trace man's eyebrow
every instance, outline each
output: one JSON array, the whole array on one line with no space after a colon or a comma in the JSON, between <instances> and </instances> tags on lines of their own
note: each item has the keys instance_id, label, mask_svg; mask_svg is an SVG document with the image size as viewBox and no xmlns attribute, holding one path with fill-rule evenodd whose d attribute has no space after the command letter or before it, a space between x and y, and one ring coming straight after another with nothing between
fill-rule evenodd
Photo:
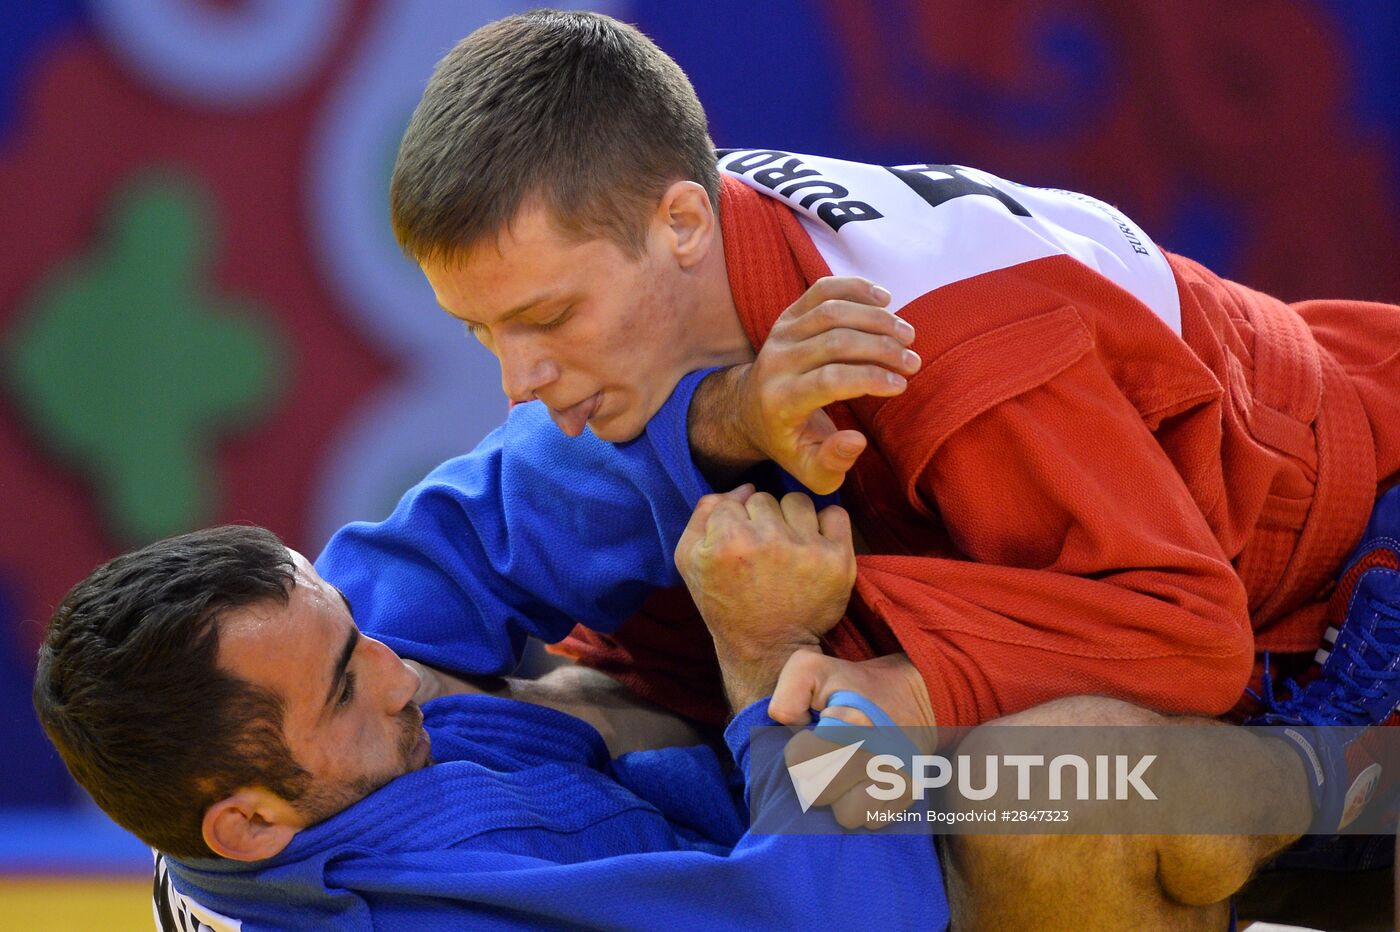
<instances>
[{"instance_id":1,"label":"man's eyebrow","mask_svg":"<svg viewBox=\"0 0 1400 932\"><path fill-rule=\"evenodd\" d=\"M512 319L539 305L555 299L557 295L546 293L537 296L505 312L500 318L498 323L503 323ZM457 315L439 303L439 307L450 316L471 326L485 326L477 322Z\"/></svg>"},{"instance_id":2,"label":"man's eyebrow","mask_svg":"<svg viewBox=\"0 0 1400 932\"><path fill-rule=\"evenodd\" d=\"M347 611L353 618L354 612L350 601L343 591L337 586L333 584L329 584L334 591L338 594L345 605Z\"/></svg>"},{"instance_id":3,"label":"man's eyebrow","mask_svg":"<svg viewBox=\"0 0 1400 932\"><path fill-rule=\"evenodd\" d=\"M347 668L360 636L359 630L352 625L350 629L350 633L334 668L329 690L323 706L329 705L336 695L345 675Z\"/></svg>"}]
</instances>

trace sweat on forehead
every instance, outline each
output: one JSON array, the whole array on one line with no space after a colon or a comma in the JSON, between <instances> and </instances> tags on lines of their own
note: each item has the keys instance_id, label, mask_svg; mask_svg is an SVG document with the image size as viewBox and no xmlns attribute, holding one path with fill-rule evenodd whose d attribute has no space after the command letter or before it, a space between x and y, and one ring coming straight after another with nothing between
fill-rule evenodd
<instances>
[{"instance_id":1,"label":"sweat on forehead","mask_svg":"<svg viewBox=\"0 0 1400 932\"><path fill-rule=\"evenodd\" d=\"M273 691L285 701L299 696L310 680L321 680L342 647L346 630L355 628L348 617L348 603L335 587L321 579L306 558L292 550L293 571L287 585L285 599L266 599L226 611L219 618L219 666L243 680Z\"/></svg>"}]
</instances>

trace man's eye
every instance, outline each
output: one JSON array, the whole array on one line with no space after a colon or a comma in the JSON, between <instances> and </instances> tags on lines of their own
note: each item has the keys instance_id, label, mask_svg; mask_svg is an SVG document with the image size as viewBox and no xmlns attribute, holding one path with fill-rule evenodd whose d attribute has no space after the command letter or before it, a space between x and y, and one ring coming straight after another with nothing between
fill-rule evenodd
<instances>
[{"instance_id":1,"label":"man's eye","mask_svg":"<svg viewBox=\"0 0 1400 932\"><path fill-rule=\"evenodd\" d=\"M568 320L571 315L572 308L568 308L562 313L551 321L537 325L537 329L544 331L554 330L559 327Z\"/></svg>"},{"instance_id":2,"label":"man's eye","mask_svg":"<svg viewBox=\"0 0 1400 932\"><path fill-rule=\"evenodd\" d=\"M340 706L346 706L352 701L355 693L355 674L352 672L347 672L345 678L345 684L337 704Z\"/></svg>"}]
</instances>

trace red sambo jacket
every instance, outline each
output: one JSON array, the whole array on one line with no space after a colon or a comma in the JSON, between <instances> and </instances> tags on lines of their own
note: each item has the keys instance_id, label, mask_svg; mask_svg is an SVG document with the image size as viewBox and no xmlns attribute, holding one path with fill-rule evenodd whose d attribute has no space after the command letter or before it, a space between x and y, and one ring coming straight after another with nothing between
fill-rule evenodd
<instances>
[{"instance_id":1,"label":"red sambo jacket","mask_svg":"<svg viewBox=\"0 0 1400 932\"><path fill-rule=\"evenodd\" d=\"M861 274L894 293L891 308L915 326L922 368L899 397L862 399L827 409L839 426L859 429L871 440L840 492L873 555L862 555L849 615L826 638L830 652L855 661L902 649L922 671L940 724L974 724L1068 694L1107 694L1167 712L1215 715L1236 705L1259 651L1312 651L1319 643L1332 578L1363 528L1377 492L1400 468L1400 307L1333 300L1288 305L1163 251L1115 208L1075 193L1022 187L972 169L934 164L890 169L766 150L722 152L721 222L729 277L737 309L755 349L761 346L778 315L817 279L830 274ZM578 629L562 649L678 712L717 721L725 712L709 637L683 592L662 593L612 637Z\"/></svg>"}]
</instances>

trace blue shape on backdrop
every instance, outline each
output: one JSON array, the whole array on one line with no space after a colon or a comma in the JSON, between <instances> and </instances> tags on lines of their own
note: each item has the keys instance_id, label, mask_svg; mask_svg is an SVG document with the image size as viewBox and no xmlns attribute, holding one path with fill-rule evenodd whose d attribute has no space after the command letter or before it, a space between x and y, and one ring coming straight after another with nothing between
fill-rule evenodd
<instances>
[{"instance_id":1,"label":"blue shape on backdrop","mask_svg":"<svg viewBox=\"0 0 1400 932\"><path fill-rule=\"evenodd\" d=\"M1344 59L1347 68L1353 76L1351 106L1363 125L1386 136L1392 158L1391 191L1400 188L1400 4L1376 2L1372 0L1320 0L1324 8L1330 9L1347 43Z\"/></svg>"},{"instance_id":2,"label":"blue shape on backdrop","mask_svg":"<svg viewBox=\"0 0 1400 932\"><path fill-rule=\"evenodd\" d=\"M1204 192L1196 191L1185 195L1175 203L1170 222L1165 228L1150 232L1158 244L1164 248L1187 256L1224 275L1235 274L1239 267L1239 214L1234 205L1224 200L1217 194L1209 196Z\"/></svg>"},{"instance_id":3,"label":"blue shape on backdrop","mask_svg":"<svg viewBox=\"0 0 1400 932\"><path fill-rule=\"evenodd\" d=\"M638 26L681 64L694 84L710 118L712 134L720 147L770 147L883 164L957 158L927 142L927 127L920 132L917 153L908 144L869 141L847 120L846 73L862 65L849 59L835 37L841 26L819 0L786 0L761 4L724 0L708 4L677 4L654 0L637 0L631 9ZM1098 117L1113 84L1107 78L1111 63L1105 39L1084 16L1069 13L1047 20L1037 40L1037 58L1064 78L1054 89L1037 87L1033 93L1021 94L988 87L931 62L918 46L918 31L908 25L917 14L911 0L868 7L889 44L882 52L895 64L900 86L937 92L946 104L1023 135L1063 135Z\"/></svg>"},{"instance_id":4,"label":"blue shape on backdrop","mask_svg":"<svg viewBox=\"0 0 1400 932\"><path fill-rule=\"evenodd\" d=\"M5 752L4 766L0 768L0 875L15 873L144 873L150 870L149 848L109 819L73 781L36 720L31 699L34 659L23 625L37 622L21 622L15 588L0 577L0 746Z\"/></svg>"},{"instance_id":5,"label":"blue shape on backdrop","mask_svg":"<svg viewBox=\"0 0 1400 932\"><path fill-rule=\"evenodd\" d=\"M710 119L712 135L718 147L770 147L858 160L880 161L844 123L841 78L846 66L840 61L831 25L820 4L793 0L753 3L746 0L716 0L710 3L675 3L670 0L635 0L629 12L639 28L676 59L691 79Z\"/></svg>"},{"instance_id":6,"label":"blue shape on backdrop","mask_svg":"<svg viewBox=\"0 0 1400 932\"><path fill-rule=\"evenodd\" d=\"M887 53L897 67L898 85L905 90L919 88L938 95L943 105L968 118L1034 142L1036 137L1060 137L1078 131L1086 124L1100 120L1113 83L1107 79L1110 63L1106 40L1092 20L1068 11L1055 11L1041 26L1032 43L1034 55L1029 67L1038 72L1056 76L1056 80L1013 89L992 86L944 68L920 50L920 30L908 26L920 16L911 0L900 3L873 5L869 9L878 19L878 32L889 39Z\"/></svg>"},{"instance_id":7,"label":"blue shape on backdrop","mask_svg":"<svg viewBox=\"0 0 1400 932\"><path fill-rule=\"evenodd\" d=\"M32 639L23 635L16 591L0 576L0 745L6 752L5 766L0 769L0 807L73 805L82 796L38 724L31 701L34 661L32 650L28 646Z\"/></svg>"},{"instance_id":8,"label":"blue shape on backdrop","mask_svg":"<svg viewBox=\"0 0 1400 932\"><path fill-rule=\"evenodd\" d=\"M67 29L81 21L82 6L79 0L0 0L0 74L0 147L6 142L18 116L19 102L29 85L27 79L30 67L46 46Z\"/></svg>"},{"instance_id":9,"label":"blue shape on backdrop","mask_svg":"<svg viewBox=\"0 0 1400 932\"><path fill-rule=\"evenodd\" d=\"M9 874L132 874L150 876L152 857L148 847L114 823L90 802L83 806L67 809L0 809L0 877Z\"/></svg>"}]
</instances>

